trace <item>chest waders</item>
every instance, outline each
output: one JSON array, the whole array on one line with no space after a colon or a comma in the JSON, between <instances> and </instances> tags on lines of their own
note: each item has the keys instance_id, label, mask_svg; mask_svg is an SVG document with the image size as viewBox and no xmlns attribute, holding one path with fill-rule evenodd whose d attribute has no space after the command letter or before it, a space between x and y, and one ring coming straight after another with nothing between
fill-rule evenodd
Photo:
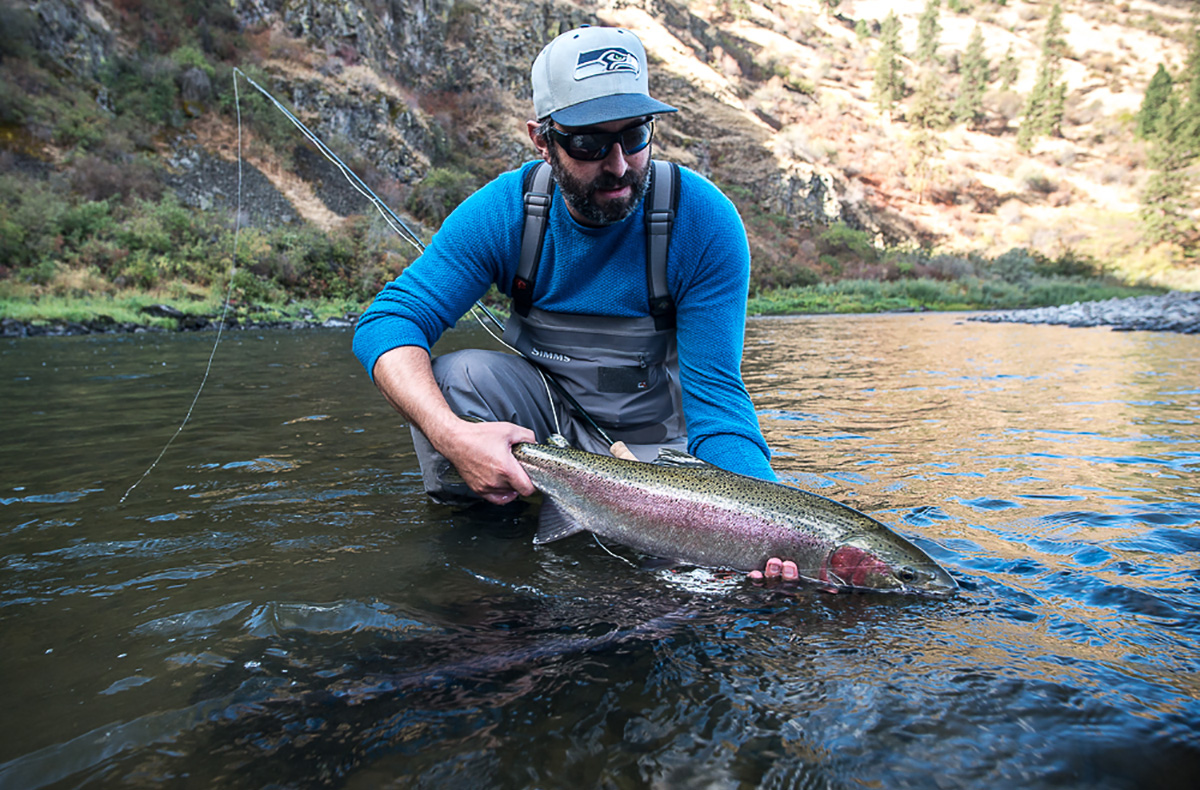
<instances>
[{"instance_id":1,"label":"chest waders","mask_svg":"<svg viewBox=\"0 0 1200 790\"><path fill-rule=\"evenodd\" d=\"M532 170L525 189L525 215L518 269L512 285L513 312L506 324L505 341L549 372L614 440L623 441L636 451L635 445L686 445L686 425L683 414L675 329L675 304L667 284L667 252L679 194L679 166L653 160L645 210L647 260L645 264L650 315L638 317L564 314L541 310L533 305L534 288L550 211L553 186L550 166L544 162Z\"/></svg>"}]
</instances>

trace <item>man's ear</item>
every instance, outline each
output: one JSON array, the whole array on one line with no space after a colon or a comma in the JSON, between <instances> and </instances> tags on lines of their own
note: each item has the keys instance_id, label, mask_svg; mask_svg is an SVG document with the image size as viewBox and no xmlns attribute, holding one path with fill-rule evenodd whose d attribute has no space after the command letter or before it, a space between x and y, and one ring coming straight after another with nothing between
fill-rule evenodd
<instances>
[{"instance_id":1,"label":"man's ear","mask_svg":"<svg viewBox=\"0 0 1200 790\"><path fill-rule=\"evenodd\" d=\"M549 144L548 140L543 136L538 135L537 131L540 125L537 121L529 120L527 123L527 129L530 138L542 159L550 164Z\"/></svg>"}]
</instances>

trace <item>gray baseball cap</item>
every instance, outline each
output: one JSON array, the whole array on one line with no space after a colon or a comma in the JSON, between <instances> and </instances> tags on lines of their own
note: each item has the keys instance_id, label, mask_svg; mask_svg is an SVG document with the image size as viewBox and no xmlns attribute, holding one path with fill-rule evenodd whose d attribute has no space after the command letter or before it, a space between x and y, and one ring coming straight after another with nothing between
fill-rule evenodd
<instances>
[{"instance_id":1,"label":"gray baseball cap","mask_svg":"<svg viewBox=\"0 0 1200 790\"><path fill-rule=\"evenodd\" d=\"M534 62L531 73L535 116L539 121L549 116L564 127L581 127L659 113L675 112L676 108L651 98L648 92L648 77L645 51L639 39L630 31L620 28L584 26L559 35L544 47Z\"/></svg>"}]
</instances>

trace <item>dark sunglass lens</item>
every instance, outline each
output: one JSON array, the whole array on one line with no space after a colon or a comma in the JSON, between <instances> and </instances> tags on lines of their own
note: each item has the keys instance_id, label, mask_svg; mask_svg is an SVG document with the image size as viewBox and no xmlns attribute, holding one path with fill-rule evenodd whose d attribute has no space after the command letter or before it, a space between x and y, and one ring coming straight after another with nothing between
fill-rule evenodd
<instances>
[{"instance_id":1,"label":"dark sunglass lens","mask_svg":"<svg viewBox=\"0 0 1200 790\"><path fill-rule=\"evenodd\" d=\"M568 153L576 159L587 160L596 160L605 158L611 149L612 140L608 135L600 134L579 134L571 136L568 146Z\"/></svg>"},{"instance_id":2,"label":"dark sunglass lens","mask_svg":"<svg viewBox=\"0 0 1200 790\"><path fill-rule=\"evenodd\" d=\"M653 123L647 122L626 130L621 133L621 141L622 147L625 153L632 154L636 153L644 149L651 141L653 129Z\"/></svg>"},{"instance_id":3,"label":"dark sunglass lens","mask_svg":"<svg viewBox=\"0 0 1200 790\"><path fill-rule=\"evenodd\" d=\"M556 137L568 155L576 160L595 160L604 158L607 154L612 142L605 135L564 133L558 130L553 130Z\"/></svg>"}]
</instances>

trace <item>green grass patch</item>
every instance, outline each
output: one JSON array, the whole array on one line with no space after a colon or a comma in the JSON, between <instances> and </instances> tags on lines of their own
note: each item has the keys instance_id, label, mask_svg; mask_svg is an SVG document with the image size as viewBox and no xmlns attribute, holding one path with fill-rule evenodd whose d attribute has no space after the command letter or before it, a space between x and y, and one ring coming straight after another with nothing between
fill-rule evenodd
<instances>
[{"instance_id":1,"label":"green grass patch","mask_svg":"<svg viewBox=\"0 0 1200 790\"><path fill-rule=\"evenodd\" d=\"M175 328L176 320L147 315L143 309L155 304L169 304L182 312L193 315L207 315L220 309L220 301L199 303L157 298L146 293L125 293L78 297L50 295L33 299L14 297L10 294L0 292L0 317L34 324L65 323L83 323L108 320L113 323Z\"/></svg>"},{"instance_id":2,"label":"green grass patch","mask_svg":"<svg viewBox=\"0 0 1200 790\"><path fill-rule=\"evenodd\" d=\"M1102 280L1080 280L1064 278L1033 278L1026 284L1016 284L998 280L969 277L962 280L911 279L886 282L870 280L850 280L809 286L764 291L748 300L748 314L755 315L894 312L926 310L941 311L1010 309L1058 305L1161 293L1162 289L1145 286L1125 286Z\"/></svg>"},{"instance_id":3,"label":"green grass patch","mask_svg":"<svg viewBox=\"0 0 1200 790\"><path fill-rule=\"evenodd\" d=\"M163 304L188 316L220 317L224 306L225 292L215 288L208 294L198 298L195 293L183 296L135 291L124 291L108 294L77 296L52 295L36 296L13 289L9 283L0 283L0 318L36 324L106 322L172 329L177 327L176 319L151 315L147 309ZM283 304L251 302L234 298L230 304L230 314L243 323L252 322L322 321L360 313L365 307L364 302L353 299L316 299L290 300Z\"/></svg>"}]
</instances>

